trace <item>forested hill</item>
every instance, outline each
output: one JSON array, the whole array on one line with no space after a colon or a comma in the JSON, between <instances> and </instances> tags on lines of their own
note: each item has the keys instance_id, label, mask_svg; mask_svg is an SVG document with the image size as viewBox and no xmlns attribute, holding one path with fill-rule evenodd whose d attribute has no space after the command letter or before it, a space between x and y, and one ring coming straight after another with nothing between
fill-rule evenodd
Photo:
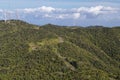
<instances>
[{"instance_id":1,"label":"forested hill","mask_svg":"<svg viewBox=\"0 0 120 80\"><path fill-rule=\"evenodd\" d=\"M120 80L120 27L116 27L110 28L97 26L87 27L86 28L80 27L72 27L58 26L49 24L42 26L38 26L30 24L27 23L22 21L16 20L10 20L5 23L4 21L0 21L0 80Z\"/></svg>"}]
</instances>

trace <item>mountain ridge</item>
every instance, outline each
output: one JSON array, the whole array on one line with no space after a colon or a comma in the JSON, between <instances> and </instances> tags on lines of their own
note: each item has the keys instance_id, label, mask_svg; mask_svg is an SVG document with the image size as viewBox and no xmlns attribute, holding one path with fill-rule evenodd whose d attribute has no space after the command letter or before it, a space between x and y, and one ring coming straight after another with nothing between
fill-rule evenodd
<instances>
[{"instance_id":1,"label":"mountain ridge","mask_svg":"<svg viewBox=\"0 0 120 80\"><path fill-rule=\"evenodd\" d=\"M9 21L11 22L7 23L0 21L0 72L0 79L3 80L42 80L40 79L47 80L74 80L72 79L79 80L119 80L120 78L119 73L120 75L120 27L115 27L111 28L105 27L68 27L60 26L49 24L41 26L33 25L26 22L21 21L17 20L11 20Z\"/></svg>"}]
</instances>

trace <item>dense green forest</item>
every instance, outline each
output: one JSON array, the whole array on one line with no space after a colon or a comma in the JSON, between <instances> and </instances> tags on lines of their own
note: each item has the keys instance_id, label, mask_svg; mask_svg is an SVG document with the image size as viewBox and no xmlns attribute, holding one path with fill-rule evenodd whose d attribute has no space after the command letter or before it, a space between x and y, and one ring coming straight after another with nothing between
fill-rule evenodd
<instances>
[{"instance_id":1,"label":"dense green forest","mask_svg":"<svg viewBox=\"0 0 120 80\"><path fill-rule=\"evenodd\" d=\"M29 24L25 22L17 20L10 20L10 21L5 23L5 22L1 20L0 23L0 80L120 80L120 27L115 27L111 28L99 26L81 27L72 27L60 26L49 24L41 26L40 26Z\"/></svg>"}]
</instances>

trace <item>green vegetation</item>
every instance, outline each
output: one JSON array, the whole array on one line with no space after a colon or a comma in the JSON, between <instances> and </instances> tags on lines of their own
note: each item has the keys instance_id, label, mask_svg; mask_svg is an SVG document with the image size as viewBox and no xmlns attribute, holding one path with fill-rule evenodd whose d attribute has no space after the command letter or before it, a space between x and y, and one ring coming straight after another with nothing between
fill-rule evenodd
<instances>
[{"instance_id":1,"label":"green vegetation","mask_svg":"<svg viewBox=\"0 0 120 80\"><path fill-rule=\"evenodd\" d=\"M49 24L42 26L38 26L30 24L27 23L22 21L16 20L11 20L10 23L5 23L4 21L0 21L0 80L120 80L120 27L107 28L105 27L98 26L85 27L87 28L79 27L72 27L58 26Z\"/></svg>"}]
</instances>

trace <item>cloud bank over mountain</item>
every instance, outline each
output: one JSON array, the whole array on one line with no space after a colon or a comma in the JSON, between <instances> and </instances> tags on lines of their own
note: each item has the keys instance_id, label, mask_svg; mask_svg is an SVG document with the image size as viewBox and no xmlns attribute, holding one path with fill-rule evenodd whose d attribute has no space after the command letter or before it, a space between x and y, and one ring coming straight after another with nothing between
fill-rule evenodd
<instances>
[{"instance_id":1,"label":"cloud bank over mountain","mask_svg":"<svg viewBox=\"0 0 120 80\"><path fill-rule=\"evenodd\" d=\"M0 19L19 19L27 21L33 23L37 24L41 24L41 25L49 23L66 25L80 25L84 26L91 25L97 25L101 24L102 25L106 25L105 22L106 22L108 26L111 25L119 25L118 21L120 21L120 17L119 12L120 14L120 9L115 7L105 6L97 5L99 6L83 7L66 9L64 8L56 8L48 6L43 6L35 8L26 8L22 9L6 10L0 9L0 17L1 15ZM87 23L87 25L84 24Z\"/></svg>"}]
</instances>

